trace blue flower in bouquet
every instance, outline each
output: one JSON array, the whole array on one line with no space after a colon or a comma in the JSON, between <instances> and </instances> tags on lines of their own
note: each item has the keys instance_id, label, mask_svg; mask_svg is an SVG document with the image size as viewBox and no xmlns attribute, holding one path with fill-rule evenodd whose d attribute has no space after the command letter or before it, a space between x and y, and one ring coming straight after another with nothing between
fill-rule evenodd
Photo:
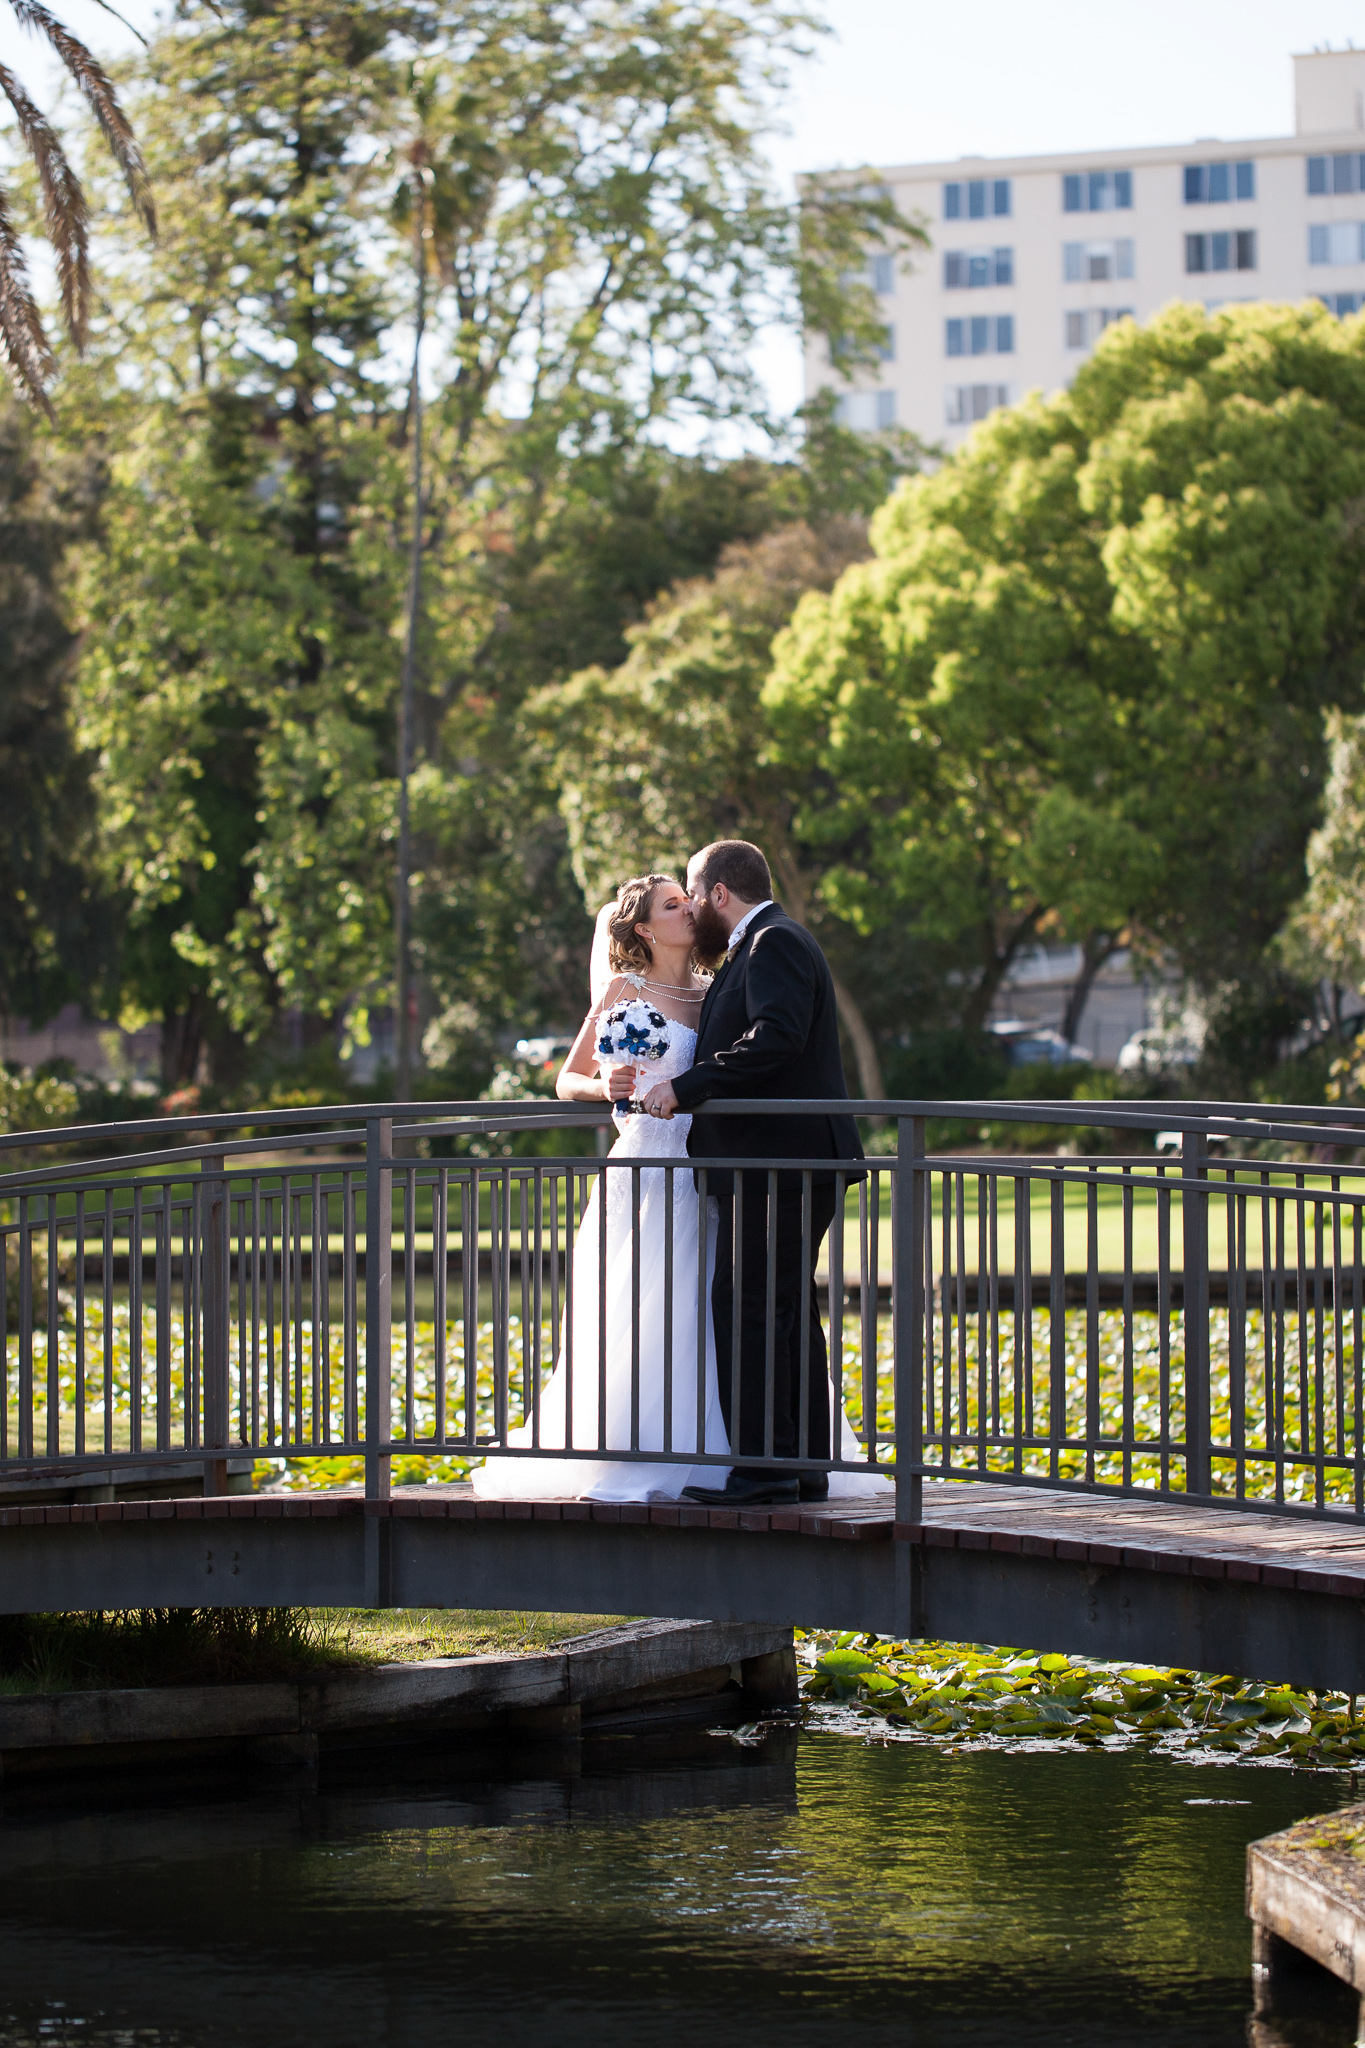
<instances>
[{"instance_id":1,"label":"blue flower in bouquet","mask_svg":"<svg viewBox=\"0 0 1365 2048\"><path fill-rule=\"evenodd\" d=\"M663 1058L671 1043L667 1018L639 997L616 1005L601 1017L596 1047L601 1061L611 1063L634 1063L655 1062Z\"/></svg>"}]
</instances>

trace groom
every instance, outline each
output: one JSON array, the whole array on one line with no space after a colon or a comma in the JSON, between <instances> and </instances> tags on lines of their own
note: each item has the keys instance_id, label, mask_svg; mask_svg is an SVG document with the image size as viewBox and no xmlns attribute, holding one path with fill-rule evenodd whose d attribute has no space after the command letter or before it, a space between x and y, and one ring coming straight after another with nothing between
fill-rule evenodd
<instances>
[{"instance_id":1,"label":"groom","mask_svg":"<svg viewBox=\"0 0 1365 2048\"><path fill-rule=\"evenodd\" d=\"M802 1273L802 1175L780 1170L770 1215L767 1170L709 1170L706 1190L720 1199L720 1222L712 1300L719 1387L737 1461L724 1488L688 1487L687 1497L712 1505L750 1505L822 1498L828 1493L828 1474L816 1468L777 1474L741 1462L765 1455L767 1380L769 1245L775 1244L772 1452L777 1458L830 1457L829 1360L814 1285L814 1259L836 1211L834 1163L863 1157L852 1114L800 1115L794 1105L802 1098L847 1098L831 972L814 937L773 902L769 865L756 845L728 839L704 847L688 865L688 885L699 957L723 959L700 1012L695 1064L675 1080L656 1085L642 1107L664 1119L714 1098L771 1098L793 1103L792 1114L693 1118L688 1151L702 1159L783 1158L829 1161L812 1173L808 1273ZM743 1183L739 1240L739 1358L734 1357L737 1180ZM800 1445L802 1324L809 1329L805 1444ZM731 1399L738 1370L738 1433Z\"/></svg>"}]
</instances>

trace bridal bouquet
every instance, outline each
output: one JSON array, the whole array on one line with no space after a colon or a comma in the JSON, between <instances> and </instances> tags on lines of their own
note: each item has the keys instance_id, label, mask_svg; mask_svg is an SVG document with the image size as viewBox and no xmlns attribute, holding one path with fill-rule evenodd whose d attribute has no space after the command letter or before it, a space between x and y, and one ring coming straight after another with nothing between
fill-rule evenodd
<instances>
[{"instance_id":1,"label":"bridal bouquet","mask_svg":"<svg viewBox=\"0 0 1365 2048\"><path fill-rule=\"evenodd\" d=\"M648 1063L661 1060L671 1044L666 1017L640 997L616 1004L599 1019L596 1046L599 1065L633 1064L640 1076ZM628 1114L634 1105L618 1101L614 1106L614 1113Z\"/></svg>"}]
</instances>

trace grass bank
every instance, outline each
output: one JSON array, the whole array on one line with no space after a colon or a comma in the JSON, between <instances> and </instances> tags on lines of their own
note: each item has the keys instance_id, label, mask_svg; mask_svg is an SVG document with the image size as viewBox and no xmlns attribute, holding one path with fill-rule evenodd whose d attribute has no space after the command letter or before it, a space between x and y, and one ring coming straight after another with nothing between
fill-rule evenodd
<instances>
[{"instance_id":1,"label":"grass bank","mask_svg":"<svg viewBox=\"0 0 1365 2048\"><path fill-rule=\"evenodd\" d=\"M613 1623L610 1617L513 1612L268 1608L264 1609L166 1609L0 1616L0 1694L142 1687L266 1683L386 1662L489 1654L534 1655L564 1640Z\"/></svg>"}]
</instances>

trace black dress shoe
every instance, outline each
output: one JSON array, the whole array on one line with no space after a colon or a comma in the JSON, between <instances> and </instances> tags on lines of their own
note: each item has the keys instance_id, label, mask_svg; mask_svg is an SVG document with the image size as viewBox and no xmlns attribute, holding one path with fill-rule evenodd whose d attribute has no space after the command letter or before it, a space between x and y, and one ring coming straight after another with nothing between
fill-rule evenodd
<instances>
[{"instance_id":1,"label":"black dress shoe","mask_svg":"<svg viewBox=\"0 0 1365 2048\"><path fill-rule=\"evenodd\" d=\"M794 1477L743 1474L732 1471L724 1487L687 1486L683 1490L683 1499L710 1507L743 1507L774 1504L796 1504L801 1497L800 1482Z\"/></svg>"},{"instance_id":2,"label":"black dress shoe","mask_svg":"<svg viewBox=\"0 0 1365 2048\"><path fill-rule=\"evenodd\" d=\"M802 1501L818 1501L827 1499L829 1492L829 1476L825 1472L799 1474L799 1496Z\"/></svg>"}]
</instances>

